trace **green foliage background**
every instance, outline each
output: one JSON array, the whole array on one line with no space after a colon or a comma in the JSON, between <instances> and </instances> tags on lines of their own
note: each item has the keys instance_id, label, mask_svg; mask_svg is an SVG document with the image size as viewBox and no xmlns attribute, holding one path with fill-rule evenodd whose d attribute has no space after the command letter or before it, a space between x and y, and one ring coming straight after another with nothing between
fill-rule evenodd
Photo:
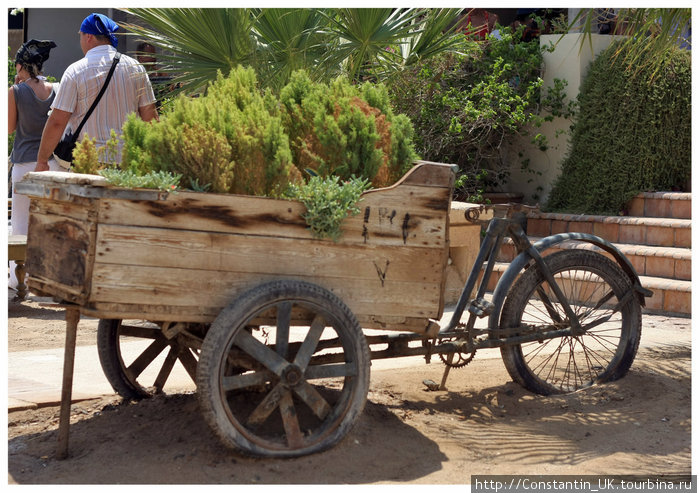
<instances>
[{"instance_id":1,"label":"green foliage background","mask_svg":"<svg viewBox=\"0 0 700 493\"><path fill-rule=\"evenodd\" d=\"M669 52L655 75L651 78L652 65L638 65L634 74L615 61L619 45L612 45L594 61L582 86L579 98L580 110L574 125L569 155L562 164L562 171L551 192L547 206L549 210L585 213L619 213L627 201L641 191L667 191L681 189L691 176L691 57L689 51L677 49Z\"/></svg>"},{"instance_id":2,"label":"green foliage background","mask_svg":"<svg viewBox=\"0 0 700 493\"><path fill-rule=\"evenodd\" d=\"M502 40L491 38L486 42L475 42L464 39L460 51L433 57L417 67L406 69L390 84L392 101L396 110L409 116L414 127L416 151L426 160L457 164L459 168L457 199L478 200L485 189L496 189L507 180L510 164L503 161L502 147L519 134L525 134L529 124L539 125L543 121L539 114L542 56L538 40L521 43L522 27L517 33L502 27Z\"/></svg>"}]
</instances>

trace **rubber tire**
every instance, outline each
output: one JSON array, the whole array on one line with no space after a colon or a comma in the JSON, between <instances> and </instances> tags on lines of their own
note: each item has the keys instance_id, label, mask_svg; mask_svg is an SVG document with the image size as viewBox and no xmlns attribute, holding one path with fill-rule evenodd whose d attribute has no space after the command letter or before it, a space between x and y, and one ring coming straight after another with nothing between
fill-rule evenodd
<instances>
[{"instance_id":1,"label":"rubber tire","mask_svg":"<svg viewBox=\"0 0 700 493\"><path fill-rule=\"evenodd\" d=\"M114 391L124 398L131 400L139 400L144 398L151 397L151 394L140 386L136 387L126 377L120 355L118 330L121 320L117 319L102 319L98 321L97 338L97 346L99 359L104 373Z\"/></svg>"},{"instance_id":2,"label":"rubber tire","mask_svg":"<svg viewBox=\"0 0 700 493\"><path fill-rule=\"evenodd\" d=\"M614 354L608 364L596 378L572 390L562 389L535 375L523 356L522 345L502 346L501 351L502 358L508 372L513 380L532 392L544 395L572 392L596 384L616 380L626 375L633 362L641 339L641 307L637 296L632 296L631 300L621 310L620 338ZM600 276L614 292L618 300L633 288L631 279L615 262L596 252L581 250L565 250L546 256L545 261L554 275L558 273L572 268L587 271ZM546 282L542 273L537 268L529 268L519 277L510 290L503 307L501 322L501 327L514 327L520 325L525 308L537 286Z\"/></svg>"},{"instance_id":3,"label":"rubber tire","mask_svg":"<svg viewBox=\"0 0 700 493\"><path fill-rule=\"evenodd\" d=\"M359 324L349 308L333 293L317 285L303 281L283 280L263 284L246 292L226 307L213 323L203 342L197 373L197 385L201 408L206 421L223 443L245 455L261 457L297 457L325 450L335 445L347 435L363 410L369 386L370 362L369 349ZM312 305L335 319L334 325L339 338L343 340L345 359L348 360L347 348L350 347L353 354L349 356L357 361L357 375L350 377L352 383L349 400L339 419L340 423L320 440L298 449L265 447L247 438L232 422L223 403L220 380L225 368L225 358L238 332L245 329L247 322L257 313L281 301L303 302Z\"/></svg>"}]
</instances>

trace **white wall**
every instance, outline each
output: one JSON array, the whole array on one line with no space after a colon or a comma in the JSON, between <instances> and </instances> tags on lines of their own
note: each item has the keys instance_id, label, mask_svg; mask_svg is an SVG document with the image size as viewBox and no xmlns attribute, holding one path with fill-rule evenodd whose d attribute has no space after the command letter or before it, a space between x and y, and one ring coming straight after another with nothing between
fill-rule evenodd
<instances>
[{"instance_id":1,"label":"white wall","mask_svg":"<svg viewBox=\"0 0 700 493\"><path fill-rule=\"evenodd\" d=\"M550 147L545 153L530 146L530 137L514 140L508 147L506 154L511 166L511 179L506 191L523 193L525 202L545 202L553 184L560 172L560 166L568 151L568 130L572 122L568 119L556 118L553 122L544 124L541 128L533 129L531 134L540 133L546 136ZM545 52L543 56L544 60L543 88L551 87L555 78L567 81L566 92L568 98L572 99L578 96L580 87L595 56L610 45L619 36L593 35L589 38L582 34L568 34L563 36L559 35L543 35L540 39L540 45L547 46L551 43L557 45L553 53ZM520 163L525 157L530 159L530 169L542 174L540 176L521 172ZM566 131L557 137L557 131ZM540 195L536 200L532 197L536 194ZM518 156L518 152L523 152L523 157ZM537 186L542 187L542 191L537 190Z\"/></svg>"}]
</instances>

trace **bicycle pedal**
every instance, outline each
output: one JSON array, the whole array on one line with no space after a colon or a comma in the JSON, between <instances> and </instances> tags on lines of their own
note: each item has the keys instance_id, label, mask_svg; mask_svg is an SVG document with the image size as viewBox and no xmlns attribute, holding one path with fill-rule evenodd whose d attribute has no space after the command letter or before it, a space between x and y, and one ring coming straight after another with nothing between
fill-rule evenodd
<instances>
[{"instance_id":1,"label":"bicycle pedal","mask_svg":"<svg viewBox=\"0 0 700 493\"><path fill-rule=\"evenodd\" d=\"M490 315L496 305L482 298L480 299L476 299L472 301L468 309L469 312L480 318Z\"/></svg>"}]
</instances>

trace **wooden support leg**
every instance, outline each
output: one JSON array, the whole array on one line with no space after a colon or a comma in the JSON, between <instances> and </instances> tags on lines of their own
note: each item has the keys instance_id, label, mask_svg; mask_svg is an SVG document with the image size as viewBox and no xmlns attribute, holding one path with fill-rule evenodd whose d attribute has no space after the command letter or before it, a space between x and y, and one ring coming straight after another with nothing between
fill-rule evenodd
<instances>
[{"instance_id":1,"label":"wooden support leg","mask_svg":"<svg viewBox=\"0 0 700 493\"><path fill-rule=\"evenodd\" d=\"M77 328L80 317L80 312L78 308L66 308L66 338L64 352L63 380L62 385L58 440L57 458L61 460L67 458L68 454L68 445L70 421L70 415L75 354L77 332Z\"/></svg>"}]
</instances>

